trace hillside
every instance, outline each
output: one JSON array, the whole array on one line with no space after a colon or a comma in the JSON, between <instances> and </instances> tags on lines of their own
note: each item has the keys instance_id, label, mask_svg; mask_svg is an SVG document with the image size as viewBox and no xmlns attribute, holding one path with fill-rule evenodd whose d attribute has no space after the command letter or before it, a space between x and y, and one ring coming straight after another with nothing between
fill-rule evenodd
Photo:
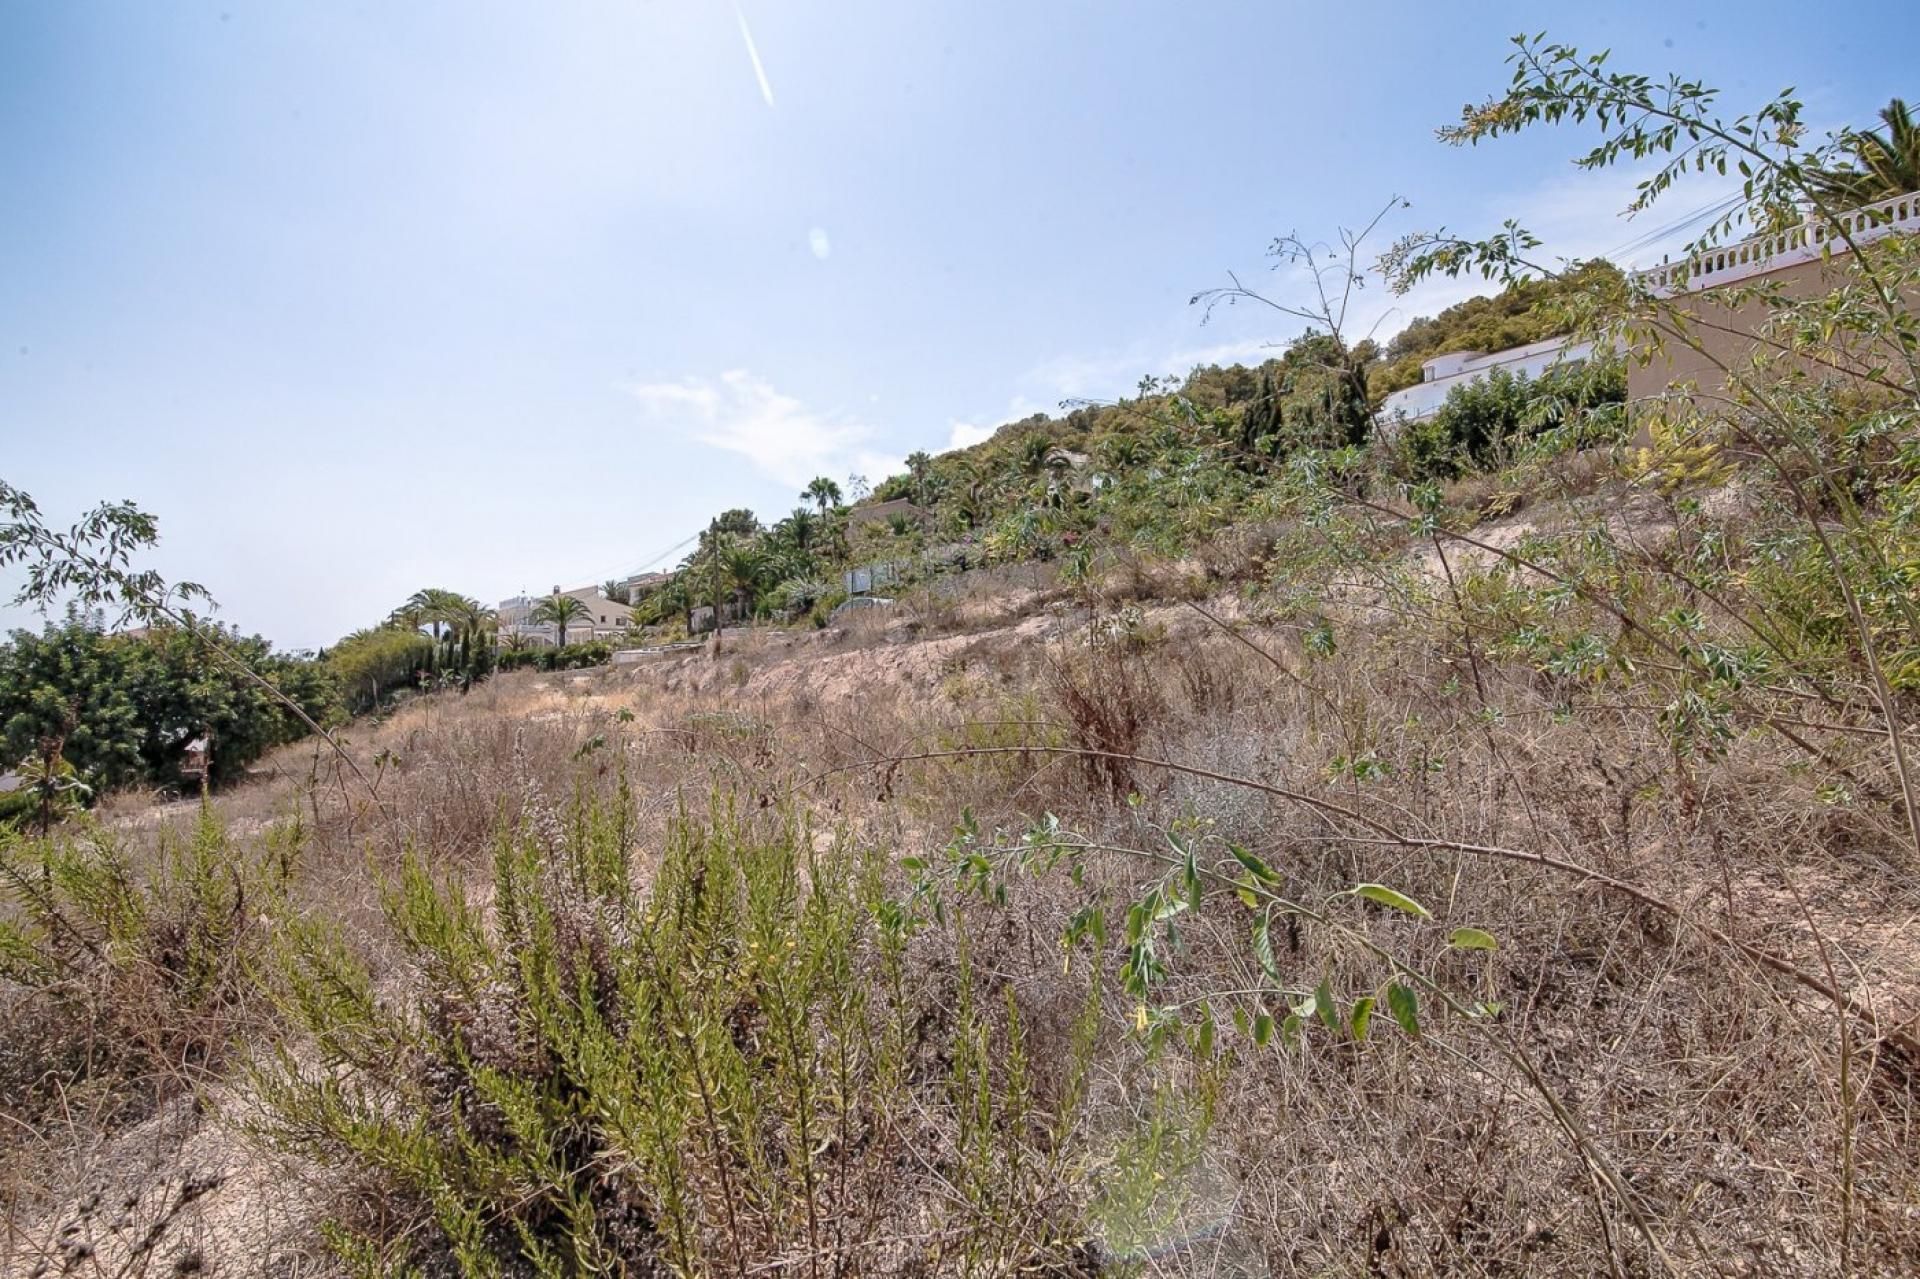
<instances>
[{"instance_id":1,"label":"hillside","mask_svg":"<svg viewBox=\"0 0 1920 1279\"><path fill-rule=\"evenodd\" d=\"M1677 604L1662 567L1705 539L1764 547L1773 514L1753 473L1665 491L1564 459L1535 474L1526 509L1435 544L1386 511L1238 526L1196 558L1102 557L1084 574L1054 564L968 570L916 588L893 617L735 636L727 647L614 670L500 675L472 692L423 697L351 742L377 797L312 746L282 747L262 778L195 810L115 800L54 865L75 894L115 865L152 886L139 912L155 941L102 968L63 953L87 1017L14 995L8 1085L18 1116L47 1129L79 1028L124 1046L93 1072L92 1160L39 1164L47 1193L11 1192L18 1264L87 1247L108 1264L147 1230L161 1262L241 1274L263 1254L300 1268L346 1229L381 1257L423 1232L477 1230L530 1191L550 1197L520 1221L557 1239L582 1239L575 1194L631 1256L769 1259L857 1247L879 1273L961 1272L978 1263L1081 1274L1149 1255L1167 1273L1458 1268L1513 1253L1550 1272L1604 1269L1589 1159L1632 1168L1633 1205L1655 1223L1713 1221L1713 1255L1768 1273L1820 1273L1833 1218L1805 1204L1807 1179L1832 1194L1830 1141L1851 1124L1857 1229L1882 1256L1920 1256L1908 1203L1918 1193L1891 1067L1912 1040L1890 1031L1849 1104L1806 1084L1833 1037L1832 981L1890 1028L1917 1012L1912 887L1883 851L1901 840L1896 778L1857 704L1811 713L1772 677L1737 686L1661 669L1660 649L1486 548L1517 548L1558 574L1604 563L1649 618ZM687 1019L701 1046L630 1059L642 1105L688 1087L667 1132L630 1124L581 1050L602 1037L572 995ZM590 956L645 918L648 954L686 973L668 987ZM1740 597L1775 616L1810 583L1750 573ZM435 1167L483 1214L461 1227L418 1190ZM476 932L465 910L529 910L521 943ZM62 907L78 932L118 926L95 897ZM413 1131L378 1117L419 1107L451 1131ZM239 983L258 962L280 966L270 1000ZM253 1065L231 1038L296 1047ZM732 1100L702 1119L699 1071ZM789 1018L819 1030L789 1059ZM220 1119L189 1104L210 1087Z\"/></svg>"},{"instance_id":2,"label":"hillside","mask_svg":"<svg viewBox=\"0 0 1920 1279\"><path fill-rule=\"evenodd\" d=\"M1389 443L1376 440L1378 403L1389 391L1418 379L1420 360L1445 351L1505 346L1573 332L1622 301L1619 272L1600 262L1552 282L1521 281L1413 323L1384 350L1310 331L1261 366L1207 367L1175 380L1146 378L1135 397L1003 424L987 441L934 456L916 452L906 473L887 477L851 502L832 479L818 477L800 498L813 503L769 523L742 509L715 515L695 549L667 580L650 586L637 618L669 639L691 628L695 607L720 607L737 617L824 620L845 597L837 583L848 568L882 562L910 581L977 566L1061 560L1081 572L1093 547L1131 546L1174 556L1199 547L1228 524L1285 504L1303 466L1331 465L1382 486L1448 480L1517 458L1539 436L1577 431L1587 445L1619 440L1623 433L1624 369L1617 359L1533 384L1502 379L1458 393L1439 416Z\"/></svg>"},{"instance_id":3,"label":"hillside","mask_svg":"<svg viewBox=\"0 0 1920 1279\"><path fill-rule=\"evenodd\" d=\"M823 477L783 519L723 510L634 613L647 640L715 624L700 644L567 643L592 588L528 607L560 640L544 650L465 595L428 587L320 656L290 655L205 621L206 592L146 568L159 525L132 502L105 502L63 528L0 481L0 564L67 620L0 644L0 738L19 761L0 816L0 1275L229 1275L529 1279L582 1275L942 1279L1492 1275L1890 1277L1920 1270L1920 513L1920 241L1885 224L1805 265L1817 288L1734 282L1654 297L1601 268L1462 305L1375 351L1312 332L1261 369L1206 369L1123 402L1028 418L851 500ZM1651 82L1540 38L1518 41L1513 86L1442 134L1469 143L1572 118L1603 131L1586 167L1662 154L1697 172L1737 165L1764 209L1868 177L1819 169L1788 97L1726 125L1703 88ZM1624 335L1622 358L1462 389L1432 418L1381 429L1370 406L1426 352L1599 327ZM1511 226L1487 241L1420 236L1394 246L1396 284L1450 271L1513 279L1530 240ZM1702 314L1734 337L1701 377L1660 372L1679 351L1706 358ZM860 565L890 594L844 610L837 574ZM1626 402L1626 361L1652 385Z\"/></svg>"}]
</instances>

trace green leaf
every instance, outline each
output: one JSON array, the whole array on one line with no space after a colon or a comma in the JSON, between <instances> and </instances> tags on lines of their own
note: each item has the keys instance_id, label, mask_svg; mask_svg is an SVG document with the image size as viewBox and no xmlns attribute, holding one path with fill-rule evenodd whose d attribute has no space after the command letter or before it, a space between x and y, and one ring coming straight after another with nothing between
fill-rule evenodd
<instances>
[{"instance_id":1,"label":"green leaf","mask_svg":"<svg viewBox=\"0 0 1920 1279\"><path fill-rule=\"evenodd\" d=\"M1329 1030L1339 1030L1340 1020L1337 1008L1327 981L1323 979L1314 992L1313 998L1314 1010L1321 1021Z\"/></svg>"},{"instance_id":2,"label":"green leaf","mask_svg":"<svg viewBox=\"0 0 1920 1279\"><path fill-rule=\"evenodd\" d=\"M1449 945L1455 948L1466 950L1495 950L1499 947L1496 938L1490 933L1482 929L1470 927L1462 927L1452 931L1449 938Z\"/></svg>"},{"instance_id":3,"label":"green leaf","mask_svg":"<svg viewBox=\"0 0 1920 1279\"><path fill-rule=\"evenodd\" d=\"M1421 1033L1418 1017L1418 999L1413 990L1398 983L1389 984L1387 999L1388 1008L1394 1019L1406 1033L1417 1039Z\"/></svg>"},{"instance_id":4,"label":"green leaf","mask_svg":"<svg viewBox=\"0 0 1920 1279\"><path fill-rule=\"evenodd\" d=\"M1237 1006L1232 1009L1232 1019L1239 1034L1246 1036L1251 1033L1250 1023L1245 1010Z\"/></svg>"},{"instance_id":5,"label":"green leaf","mask_svg":"<svg viewBox=\"0 0 1920 1279\"><path fill-rule=\"evenodd\" d=\"M1228 848L1233 857L1260 882L1264 884L1271 884L1279 882L1279 876L1261 859L1237 844L1229 843Z\"/></svg>"},{"instance_id":6,"label":"green leaf","mask_svg":"<svg viewBox=\"0 0 1920 1279\"><path fill-rule=\"evenodd\" d=\"M1266 1046L1271 1040L1274 1027L1272 1015L1262 1010L1253 1019L1252 1033L1255 1044L1259 1046Z\"/></svg>"},{"instance_id":7,"label":"green leaf","mask_svg":"<svg viewBox=\"0 0 1920 1279\"><path fill-rule=\"evenodd\" d=\"M1366 996L1356 1001L1351 1011L1349 1022L1354 1038L1360 1041L1366 1040L1376 1003L1375 996Z\"/></svg>"},{"instance_id":8,"label":"green leaf","mask_svg":"<svg viewBox=\"0 0 1920 1279\"><path fill-rule=\"evenodd\" d=\"M1252 945L1256 960L1264 974L1277 984L1280 980L1271 943L1270 930L1270 918L1263 915L1255 924L1252 931Z\"/></svg>"},{"instance_id":9,"label":"green leaf","mask_svg":"<svg viewBox=\"0 0 1920 1279\"><path fill-rule=\"evenodd\" d=\"M1098 944L1104 945L1106 938L1105 934L1104 913L1100 907L1088 906L1080 909L1071 916L1063 938L1065 944L1071 946L1091 935Z\"/></svg>"},{"instance_id":10,"label":"green leaf","mask_svg":"<svg viewBox=\"0 0 1920 1279\"><path fill-rule=\"evenodd\" d=\"M1376 883L1363 883L1350 890L1357 896L1420 918L1431 918L1430 912L1416 900L1384 885Z\"/></svg>"},{"instance_id":11,"label":"green leaf","mask_svg":"<svg viewBox=\"0 0 1920 1279\"><path fill-rule=\"evenodd\" d=\"M909 856L901 859L899 864L904 869L914 871L924 870L927 865L925 860L917 856Z\"/></svg>"},{"instance_id":12,"label":"green leaf","mask_svg":"<svg viewBox=\"0 0 1920 1279\"><path fill-rule=\"evenodd\" d=\"M1203 1001L1202 1008L1203 1016L1197 1031L1196 1054L1205 1060L1213 1055L1215 1032L1215 1022L1209 1005Z\"/></svg>"}]
</instances>

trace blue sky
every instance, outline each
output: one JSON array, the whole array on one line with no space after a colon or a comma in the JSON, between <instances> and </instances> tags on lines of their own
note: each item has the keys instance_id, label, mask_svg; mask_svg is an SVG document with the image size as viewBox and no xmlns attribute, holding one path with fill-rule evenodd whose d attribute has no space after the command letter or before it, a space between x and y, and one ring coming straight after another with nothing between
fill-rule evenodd
<instances>
[{"instance_id":1,"label":"blue sky","mask_svg":"<svg viewBox=\"0 0 1920 1279\"><path fill-rule=\"evenodd\" d=\"M1701 75L1740 107L1796 84L1816 122L1863 122L1891 95L1914 96L1920 8L1884 4L1856 29L1798 4L1665 4L1513 5L1319 4L629 0L625 3L42 3L0 2L0 473L62 521L99 498L131 498L161 517L160 569L212 587L226 618L295 648L329 642L427 584L493 599L630 571L734 504L777 517L812 473L880 475L912 449L938 450L1070 396L1109 397L1203 359L1253 359L1299 326L1242 308L1203 326L1187 298L1233 269L1260 277L1271 237L1361 223L1397 192L1414 203L1390 229L1531 219L1567 255L1601 253L1640 232L1616 219L1630 182L1573 173L1571 133L1458 152L1435 143L1431 129L1504 84L1505 37L1538 26L1636 68ZM1374 293L1363 318L1387 331L1462 295L1449 285L1396 304ZM1662 222L1715 193L1680 190Z\"/></svg>"}]
</instances>

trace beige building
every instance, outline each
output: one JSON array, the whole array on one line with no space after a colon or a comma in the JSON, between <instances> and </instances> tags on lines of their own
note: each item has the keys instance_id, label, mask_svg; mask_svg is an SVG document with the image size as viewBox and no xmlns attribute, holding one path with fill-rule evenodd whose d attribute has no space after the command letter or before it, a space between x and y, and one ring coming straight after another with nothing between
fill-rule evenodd
<instances>
[{"instance_id":1,"label":"beige building","mask_svg":"<svg viewBox=\"0 0 1920 1279\"><path fill-rule=\"evenodd\" d=\"M1673 314L1656 323L1663 349L1648 361L1634 360L1629 363L1629 398L1635 404L1688 384L1708 395L1725 384L1729 370L1750 361L1767 314L1766 299L1749 297L1727 304L1716 291L1731 285L1770 285L1792 299L1829 293L1843 281L1853 256L1848 238L1860 246L1897 234L1920 233L1920 194L1911 193L1883 200L1840 216L1835 225L1813 222L1721 247L1682 263L1669 263L1636 274L1635 280L1655 296L1672 301ZM1844 368L1833 368L1835 375L1845 376Z\"/></svg>"},{"instance_id":2,"label":"beige building","mask_svg":"<svg viewBox=\"0 0 1920 1279\"><path fill-rule=\"evenodd\" d=\"M670 580L672 575L666 572L655 571L639 573L628 577L623 582L626 599L629 605L637 605L642 598Z\"/></svg>"},{"instance_id":3,"label":"beige building","mask_svg":"<svg viewBox=\"0 0 1920 1279\"><path fill-rule=\"evenodd\" d=\"M596 586L564 590L556 585L548 595L522 595L502 601L496 611L500 637L517 635L534 644L551 646L557 643L557 628L554 624L533 622L532 615L542 601L553 595L564 595L578 600L587 608L587 616L569 624L566 636L569 644L595 639L614 640L624 637L631 626L631 610L625 602L608 599Z\"/></svg>"},{"instance_id":4,"label":"beige building","mask_svg":"<svg viewBox=\"0 0 1920 1279\"><path fill-rule=\"evenodd\" d=\"M929 517L928 512L907 498L896 498L877 503L856 506L850 509L848 515L849 528L856 530L871 525L891 523L894 519L901 519L915 525L924 525Z\"/></svg>"}]
</instances>

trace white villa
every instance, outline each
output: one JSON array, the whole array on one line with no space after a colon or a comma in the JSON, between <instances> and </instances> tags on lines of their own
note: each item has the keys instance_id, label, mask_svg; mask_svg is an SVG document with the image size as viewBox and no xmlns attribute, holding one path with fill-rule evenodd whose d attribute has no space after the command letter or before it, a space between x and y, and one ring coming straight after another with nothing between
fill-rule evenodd
<instances>
[{"instance_id":1,"label":"white villa","mask_svg":"<svg viewBox=\"0 0 1920 1279\"><path fill-rule=\"evenodd\" d=\"M631 625L630 607L624 602L608 599L596 586L564 590L556 585L548 595L522 595L503 600L497 608L498 631L502 639L515 634L534 644L552 646L557 642L557 627L550 623L535 623L530 616L543 600L553 595L566 595L578 600L588 609L588 616L569 625L567 637L569 644L594 639L617 639L625 636Z\"/></svg>"},{"instance_id":2,"label":"white villa","mask_svg":"<svg viewBox=\"0 0 1920 1279\"><path fill-rule=\"evenodd\" d=\"M1532 379L1561 364L1576 367L1592 356L1596 345L1593 341L1571 342L1565 337L1557 337L1491 354L1469 351L1444 354L1423 362L1421 382L1388 395L1382 406L1381 419L1389 428L1399 421L1417 421L1438 412L1454 388L1482 380L1497 369Z\"/></svg>"}]
</instances>

